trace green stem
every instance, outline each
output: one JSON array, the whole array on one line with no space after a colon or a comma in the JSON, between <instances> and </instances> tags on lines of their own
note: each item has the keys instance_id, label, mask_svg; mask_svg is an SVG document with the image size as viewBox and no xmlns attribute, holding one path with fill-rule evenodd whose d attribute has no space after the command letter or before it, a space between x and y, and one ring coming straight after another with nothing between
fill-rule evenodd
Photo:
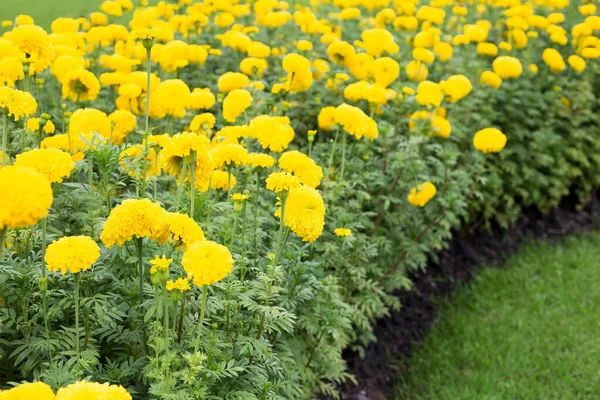
<instances>
[{"instance_id":1,"label":"green stem","mask_svg":"<svg viewBox=\"0 0 600 400\"><path fill-rule=\"evenodd\" d=\"M257 172L256 177L257 178L256 185L256 189L254 205L254 211L253 238L254 252L256 256L258 253L258 248L257 235L258 225L257 221L259 205L260 191L261 187L260 182L260 173Z\"/></svg>"},{"instance_id":2,"label":"green stem","mask_svg":"<svg viewBox=\"0 0 600 400\"><path fill-rule=\"evenodd\" d=\"M45 256L47 244L47 218L43 218L42 221L42 272L42 281L46 281L46 273ZM46 334L49 339L50 333L48 321L48 312L47 289L47 282L44 282L43 285L42 295L43 309L43 313Z\"/></svg>"},{"instance_id":3,"label":"green stem","mask_svg":"<svg viewBox=\"0 0 600 400\"><path fill-rule=\"evenodd\" d=\"M194 352L197 352L199 348L200 344L201 336L202 332L206 306L208 295L208 287L209 286L205 285L202 288L202 299L200 315L198 327L198 331L195 345Z\"/></svg>"},{"instance_id":4,"label":"green stem","mask_svg":"<svg viewBox=\"0 0 600 400\"><path fill-rule=\"evenodd\" d=\"M339 134L339 129L340 128L336 129L336 133L332 147L328 165L328 167L326 176L329 177L330 175L334 160L335 152L338 138Z\"/></svg>"},{"instance_id":5,"label":"green stem","mask_svg":"<svg viewBox=\"0 0 600 400\"><path fill-rule=\"evenodd\" d=\"M247 213L246 214L247 206L247 202L244 202L242 213L241 240L242 240L241 259L240 265L241 271L241 280L243 281L245 277L246 272L245 259L245 237Z\"/></svg>"},{"instance_id":6,"label":"green stem","mask_svg":"<svg viewBox=\"0 0 600 400\"><path fill-rule=\"evenodd\" d=\"M190 210L189 212L190 218L194 219L195 203L196 192L195 183L195 162L196 164L195 155L195 151L193 155L189 164L190 168L190 181L191 185L190 194Z\"/></svg>"},{"instance_id":7,"label":"green stem","mask_svg":"<svg viewBox=\"0 0 600 400\"><path fill-rule=\"evenodd\" d=\"M183 322L184 318L185 302L185 297L181 297L181 303L179 315L177 333L178 338L178 342L180 345L182 341L183 331Z\"/></svg>"},{"instance_id":8,"label":"green stem","mask_svg":"<svg viewBox=\"0 0 600 400\"><path fill-rule=\"evenodd\" d=\"M80 343L79 320L79 297L80 277L80 273L74 273L75 285L75 320L76 342L75 344L76 348L76 354L79 359L80 351L79 347Z\"/></svg>"},{"instance_id":9,"label":"green stem","mask_svg":"<svg viewBox=\"0 0 600 400\"><path fill-rule=\"evenodd\" d=\"M187 164L184 160L183 162L182 169L177 194L175 206L175 211L178 211L181 200L182 193L183 191L183 187L185 182L185 178L187 173Z\"/></svg>"},{"instance_id":10,"label":"green stem","mask_svg":"<svg viewBox=\"0 0 600 400\"><path fill-rule=\"evenodd\" d=\"M346 144L347 140L346 139L347 135L344 131L342 134L342 159L340 175L340 181L343 181L344 171L345 167L346 155Z\"/></svg>"},{"instance_id":11,"label":"green stem","mask_svg":"<svg viewBox=\"0 0 600 400\"><path fill-rule=\"evenodd\" d=\"M230 197L231 183L231 167L230 164L227 168L228 177L227 186L227 199L231 198Z\"/></svg>"},{"instance_id":12,"label":"green stem","mask_svg":"<svg viewBox=\"0 0 600 400\"><path fill-rule=\"evenodd\" d=\"M287 198L287 191L280 193L281 199L281 209L280 222L280 226L277 243L276 251L276 255L274 259L274 264L272 265L277 265L283 249L284 245L283 241L285 234L285 224L284 220L285 216L285 210Z\"/></svg>"},{"instance_id":13,"label":"green stem","mask_svg":"<svg viewBox=\"0 0 600 400\"><path fill-rule=\"evenodd\" d=\"M138 300L140 307L143 303L143 277L144 273L143 256L142 257L143 251L143 238L138 238L137 241L138 263L138 272L139 294L139 298Z\"/></svg>"},{"instance_id":14,"label":"green stem","mask_svg":"<svg viewBox=\"0 0 600 400\"><path fill-rule=\"evenodd\" d=\"M2 166L4 169L5 163L6 165L6 160L8 157L7 143L8 137L8 116L6 111L4 112L3 113L3 127L2 148Z\"/></svg>"},{"instance_id":15,"label":"green stem","mask_svg":"<svg viewBox=\"0 0 600 400\"><path fill-rule=\"evenodd\" d=\"M169 310L168 295L168 291L165 286L164 289L164 323L163 321L166 337L168 337L169 323Z\"/></svg>"},{"instance_id":16,"label":"green stem","mask_svg":"<svg viewBox=\"0 0 600 400\"><path fill-rule=\"evenodd\" d=\"M148 132L149 126L149 117L150 101L150 97L151 65L151 49L147 47L146 51L147 59L146 69L147 75L147 84L145 115L145 131Z\"/></svg>"},{"instance_id":17,"label":"green stem","mask_svg":"<svg viewBox=\"0 0 600 400\"><path fill-rule=\"evenodd\" d=\"M90 187L90 191L92 191L93 185L93 160L91 155L89 153L88 156L88 183Z\"/></svg>"},{"instance_id":18,"label":"green stem","mask_svg":"<svg viewBox=\"0 0 600 400\"><path fill-rule=\"evenodd\" d=\"M160 295L159 290L159 286L157 285L155 285L155 308L156 306L155 318L156 322L159 322L159 312L160 304L159 297Z\"/></svg>"}]
</instances>

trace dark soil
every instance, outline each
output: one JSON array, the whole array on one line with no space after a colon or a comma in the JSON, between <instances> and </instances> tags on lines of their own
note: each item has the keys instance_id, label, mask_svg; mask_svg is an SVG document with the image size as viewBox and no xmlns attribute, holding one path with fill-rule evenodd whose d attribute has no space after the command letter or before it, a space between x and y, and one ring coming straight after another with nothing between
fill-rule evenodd
<instances>
[{"instance_id":1,"label":"dark soil","mask_svg":"<svg viewBox=\"0 0 600 400\"><path fill-rule=\"evenodd\" d=\"M528 238L550 239L573 233L594 229L600 227L600 199L597 192L589 204L583 209L578 210L573 199L568 198L546 215L534 209L525 209L516 224L509 230L495 229L468 234L455 233L447 249L438 254L436 261L430 261L425 271L417 271L412 274L413 288L409 291L401 290L396 293L402 303L402 309L377 323L375 330L377 340L366 349L366 355L362 360L357 353L348 351L345 355L349 370L357 379L358 385L349 382L341 387L342 400L377 400L392 399L394 387L399 375L409 367L412 351L425 337L437 316L437 299L448 296L462 283L469 281L482 265L493 263L499 265L509 256L519 249Z\"/></svg>"}]
</instances>

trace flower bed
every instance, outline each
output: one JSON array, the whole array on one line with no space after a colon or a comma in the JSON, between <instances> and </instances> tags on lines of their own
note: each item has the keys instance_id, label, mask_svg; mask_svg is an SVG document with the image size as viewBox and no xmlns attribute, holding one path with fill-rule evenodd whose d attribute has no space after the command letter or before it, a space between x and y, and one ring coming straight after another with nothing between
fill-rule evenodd
<instances>
[{"instance_id":1,"label":"flower bed","mask_svg":"<svg viewBox=\"0 0 600 400\"><path fill-rule=\"evenodd\" d=\"M86 392L115 398L206 399L307 399L318 393L336 396L338 384L351 378L341 353L349 347L360 352L374 339L373 323L402 306L394 291L411 287L409 272L425 268L427 259L445 247L453 229L512 225L524 206L547 212L571 192L585 205L600 180L597 86L600 20L592 3L578 7L557 1L537 5L501 4L460 5L447 2L312 1L312 9L288 2L161 2L154 6L136 6L129 0L104 1L100 11L80 19L58 18L48 33L23 15L1 25L7 30L0 42L0 96L3 134L0 176L0 235L3 243L0 264L0 383L37 381L0 394L12 399L26 391L41 398L72 399Z\"/></svg>"}]
</instances>

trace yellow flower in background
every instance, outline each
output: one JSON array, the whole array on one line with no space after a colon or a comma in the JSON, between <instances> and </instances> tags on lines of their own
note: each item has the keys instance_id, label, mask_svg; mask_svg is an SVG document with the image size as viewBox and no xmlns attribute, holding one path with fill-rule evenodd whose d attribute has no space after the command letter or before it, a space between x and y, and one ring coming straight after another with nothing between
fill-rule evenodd
<instances>
[{"instance_id":1,"label":"yellow flower in background","mask_svg":"<svg viewBox=\"0 0 600 400\"><path fill-rule=\"evenodd\" d=\"M330 131L336 126L335 113L336 107L329 106L321 109L318 116L318 124L319 128L326 131Z\"/></svg>"},{"instance_id":2,"label":"yellow flower in background","mask_svg":"<svg viewBox=\"0 0 600 400\"><path fill-rule=\"evenodd\" d=\"M481 130L476 133L473 139L473 144L476 149L484 153L496 153L502 150L505 146L507 142L507 137L499 129L495 128L486 128Z\"/></svg>"},{"instance_id":3,"label":"yellow flower in background","mask_svg":"<svg viewBox=\"0 0 600 400\"><path fill-rule=\"evenodd\" d=\"M217 170L212 172L210 179L210 188L217 190L225 190L232 189L237 185L237 181L234 175L225 171L221 171Z\"/></svg>"},{"instance_id":4,"label":"yellow flower in background","mask_svg":"<svg viewBox=\"0 0 600 400\"><path fill-rule=\"evenodd\" d=\"M3 86L4 87L0 87L0 112L5 111L8 115L13 117L17 121L22 117L34 115L37 110L38 105L36 101L30 93Z\"/></svg>"},{"instance_id":5,"label":"yellow flower in background","mask_svg":"<svg viewBox=\"0 0 600 400\"><path fill-rule=\"evenodd\" d=\"M150 150L146 152L143 145L134 145L127 148L120 153L120 164L123 169L128 172L129 176L136 179L141 180L145 177L146 181L152 177L160 175L161 171L160 158L155 151ZM145 153L145 165L146 171L143 170L144 154Z\"/></svg>"},{"instance_id":6,"label":"yellow flower in background","mask_svg":"<svg viewBox=\"0 0 600 400\"><path fill-rule=\"evenodd\" d=\"M53 201L53 195L50 183L43 175L30 168L14 166L8 166L0 169L0 230L7 228L21 228L34 225L41 219L46 217L49 209Z\"/></svg>"},{"instance_id":7,"label":"yellow flower in background","mask_svg":"<svg viewBox=\"0 0 600 400\"><path fill-rule=\"evenodd\" d=\"M336 228L334 231L335 235L339 237L347 237L352 235L352 231L350 229L344 228Z\"/></svg>"},{"instance_id":8,"label":"yellow flower in background","mask_svg":"<svg viewBox=\"0 0 600 400\"><path fill-rule=\"evenodd\" d=\"M565 63L562 57L559 52L555 49L551 48L546 48L543 53L543 60L548 66L552 72L562 72L566 68Z\"/></svg>"},{"instance_id":9,"label":"yellow flower in background","mask_svg":"<svg viewBox=\"0 0 600 400\"><path fill-rule=\"evenodd\" d=\"M208 109L212 108L216 101L215 97L212 93L209 88L199 89L201 88L195 88L190 95L189 98L188 108L193 110Z\"/></svg>"},{"instance_id":10,"label":"yellow flower in background","mask_svg":"<svg viewBox=\"0 0 600 400\"><path fill-rule=\"evenodd\" d=\"M520 76L523 69L520 61L516 58L508 56L500 56L494 60L492 66L495 73L503 80L516 78Z\"/></svg>"},{"instance_id":11,"label":"yellow flower in background","mask_svg":"<svg viewBox=\"0 0 600 400\"><path fill-rule=\"evenodd\" d=\"M166 211L159 204L146 199L126 199L118 206L113 208L107 220L104 225L100 238L106 247L110 248L116 245L121 246L126 242L135 238L139 239L144 238L157 239L159 223L159 220Z\"/></svg>"},{"instance_id":12,"label":"yellow flower in background","mask_svg":"<svg viewBox=\"0 0 600 400\"><path fill-rule=\"evenodd\" d=\"M247 163L254 168L270 168L275 164L275 160L270 155L261 153L248 153Z\"/></svg>"},{"instance_id":13,"label":"yellow flower in background","mask_svg":"<svg viewBox=\"0 0 600 400\"><path fill-rule=\"evenodd\" d=\"M245 112L247 108L251 105L252 101L252 96L250 92L244 89L234 89L228 93L223 102L223 117L229 122L234 122L239 115Z\"/></svg>"},{"instance_id":14,"label":"yellow flower in background","mask_svg":"<svg viewBox=\"0 0 600 400\"><path fill-rule=\"evenodd\" d=\"M8 57L0 60L0 86L6 86L13 87L16 81L22 80L24 78L23 65L21 61L16 57Z\"/></svg>"},{"instance_id":15,"label":"yellow flower in background","mask_svg":"<svg viewBox=\"0 0 600 400\"><path fill-rule=\"evenodd\" d=\"M207 130L214 128L216 120L213 114L209 113L202 113L202 114L195 116L190 124L190 130L195 133L200 134L208 134Z\"/></svg>"},{"instance_id":16,"label":"yellow flower in background","mask_svg":"<svg viewBox=\"0 0 600 400\"><path fill-rule=\"evenodd\" d=\"M430 182L426 182L416 186L416 187L411 190L407 198L409 203L414 206L423 207L436 195L437 190L434 184Z\"/></svg>"},{"instance_id":17,"label":"yellow flower in background","mask_svg":"<svg viewBox=\"0 0 600 400\"><path fill-rule=\"evenodd\" d=\"M189 103L191 93L189 88L185 82L179 79L169 79L158 84L153 94L153 98L157 101L151 101L151 104L158 104L163 112L167 115L177 118L182 118L185 114L185 110Z\"/></svg>"},{"instance_id":18,"label":"yellow flower in background","mask_svg":"<svg viewBox=\"0 0 600 400\"><path fill-rule=\"evenodd\" d=\"M295 150L283 152L277 163L283 171L290 173L299 178L300 182L310 187L315 188L319 186L323 177L323 173L322 168L318 165L308 156Z\"/></svg>"},{"instance_id":19,"label":"yellow flower in background","mask_svg":"<svg viewBox=\"0 0 600 400\"><path fill-rule=\"evenodd\" d=\"M568 57L568 62L570 66L574 71L578 72L582 72L586 67L586 63L584 59L576 55L572 55Z\"/></svg>"},{"instance_id":20,"label":"yellow flower in background","mask_svg":"<svg viewBox=\"0 0 600 400\"><path fill-rule=\"evenodd\" d=\"M417 89L417 93L415 99L418 103L424 106L428 106L439 107L444 97L444 91L441 85L430 81L421 81Z\"/></svg>"},{"instance_id":21,"label":"yellow flower in background","mask_svg":"<svg viewBox=\"0 0 600 400\"><path fill-rule=\"evenodd\" d=\"M47 32L42 28L38 26L30 24L26 25L18 24L18 26L4 35L5 38L11 41L13 45L17 47L27 62L31 62L29 74L32 75L35 73L39 73L46 69L52 59L52 50L49 38Z\"/></svg>"},{"instance_id":22,"label":"yellow flower in background","mask_svg":"<svg viewBox=\"0 0 600 400\"><path fill-rule=\"evenodd\" d=\"M82 101L92 101L96 99L100 90L100 83L97 79L94 74L89 71L82 69L75 69L66 73L62 79L62 94L63 98L67 98L77 102Z\"/></svg>"},{"instance_id":23,"label":"yellow flower in background","mask_svg":"<svg viewBox=\"0 0 600 400\"><path fill-rule=\"evenodd\" d=\"M218 80L218 88L221 93L228 93L235 89L241 89L246 86L248 86L250 82L249 78L245 75L241 73L235 72L227 72L220 76Z\"/></svg>"},{"instance_id":24,"label":"yellow flower in background","mask_svg":"<svg viewBox=\"0 0 600 400\"><path fill-rule=\"evenodd\" d=\"M296 188L300 187L301 183L299 178L287 172L272 172L265 180L267 189L276 193L280 193L285 191L289 191Z\"/></svg>"},{"instance_id":25,"label":"yellow flower in background","mask_svg":"<svg viewBox=\"0 0 600 400\"><path fill-rule=\"evenodd\" d=\"M15 167L27 167L32 169L43 175L50 183L58 182L62 182L63 178L70 176L74 166L73 161L68 153L57 149L50 148L46 149L36 149L16 155Z\"/></svg>"},{"instance_id":26,"label":"yellow flower in background","mask_svg":"<svg viewBox=\"0 0 600 400\"><path fill-rule=\"evenodd\" d=\"M100 249L94 240L87 236L73 236L71 237L64 237L53 242L48 247L44 258L48 269L54 272L60 271L64 276L68 272L77 273L90 269L100 256Z\"/></svg>"},{"instance_id":27,"label":"yellow flower in background","mask_svg":"<svg viewBox=\"0 0 600 400\"><path fill-rule=\"evenodd\" d=\"M422 63L418 61L413 60L406 65L405 71L410 80L417 82L423 81L427 79L428 73L428 68Z\"/></svg>"},{"instance_id":28,"label":"yellow flower in background","mask_svg":"<svg viewBox=\"0 0 600 400\"><path fill-rule=\"evenodd\" d=\"M462 75L453 75L446 80L439 83L450 102L454 103L467 96L471 92L472 88L472 84L466 76Z\"/></svg>"},{"instance_id":29,"label":"yellow flower in background","mask_svg":"<svg viewBox=\"0 0 600 400\"><path fill-rule=\"evenodd\" d=\"M202 241L191 245L184 253L182 260L183 268L195 285L199 287L216 283L222 280L232 269L234 261L232 256L227 247L211 241Z\"/></svg>"},{"instance_id":30,"label":"yellow flower in background","mask_svg":"<svg viewBox=\"0 0 600 400\"><path fill-rule=\"evenodd\" d=\"M313 242L321 236L325 221L325 206L321 195L317 190L302 184L301 186L291 189L287 197L285 209L284 220L285 225L289 228L306 242Z\"/></svg>"},{"instance_id":31,"label":"yellow flower in background","mask_svg":"<svg viewBox=\"0 0 600 400\"><path fill-rule=\"evenodd\" d=\"M107 115L102 111L92 108L85 108L83 109L79 109L72 113L69 125L69 131L71 135L90 134L96 133L105 138L110 138L111 130L111 123Z\"/></svg>"},{"instance_id":32,"label":"yellow flower in background","mask_svg":"<svg viewBox=\"0 0 600 400\"><path fill-rule=\"evenodd\" d=\"M501 86L502 82L502 77L501 79L499 75L492 71L484 71L480 76L480 82L490 86L493 88L497 88Z\"/></svg>"},{"instance_id":33,"label":"yellow flower in background","mask_svg":"<svg viewBox=\"0 0 600 400\"><path fill-rule=\"evenodd\" d=\"M262 115L252 119L249 125L250 135L259 142L262 148L277 152L285 150L294 138L295 134L294 130L290 125L290 120L286 117L275 117L267 115Z\"/></svg>"},{"instance_id":34,"label":"yellow flower in background","mask_svg":"<svg viewBox=\"0 0 600 400\"><path fill-rule=\"evenodd\" d=\"M177 291L181 293L185 292L191 289L189 282L189 280L184 278L178 278L177 280L173 281L171 280L167 281L166 285L166 289L169 291Z\"/></svg>"},{"instance_id":35,"label":"yellow flower in background","mask_svg":"<svg viewBox=\"0 0 600 400\"><path fill-rule=\"evenodd\" d=\"M205 240L205 235L200 225L187 215L179 213L164 213L160 218L156 229L161 232L158 241L161 243L166 243L170 240L175 242L176 247L186 247L186 248L194 243Z\"/></svg>"},{"instance_id":36,"label":"yellow flower in background","mask_svg":"<svg viewBox=\"0 0 600 400\"><path fill-rule=\"evenodd\" d=\"M169 270L169 267L173 261L173 259L167 259L165 255L162 255L162 257L157 256L153 259L149 261L152 266L150 269L150 273L152 274L161 272L165 272Z\"/></svg>"}]
</instances>

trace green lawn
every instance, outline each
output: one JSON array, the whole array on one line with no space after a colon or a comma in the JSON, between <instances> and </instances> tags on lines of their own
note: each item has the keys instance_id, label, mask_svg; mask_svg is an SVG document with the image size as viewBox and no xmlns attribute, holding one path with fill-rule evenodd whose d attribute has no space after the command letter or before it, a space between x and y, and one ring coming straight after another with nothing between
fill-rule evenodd
<instances>
[{"instance_id":1,"label":"green lawn","mask_svg":"<svg viewBox=\"0 0 600 400\"><path fill-rule=\"evenodd\" d=\"M96 11L102 2L101 0L0 0L0 20L13 19L19 14L27 14L33 17L36 23L45 28L49 29L51 22L58 17L77 17L88 14L92 11Z\"/></svg>"},{"instance_id":2,"label":"green lawn","mask_svg":"<svg viewBox=\"0 0 600 400\"><path fill-rule=\"evenodd\" d=\"M491 268L483 270L469 287L441 305L441 316L423 345L412 358L410 370L401 378L397 388L397 399L468 400L510 399L598 399L600 394L600 234L567 238L557 243L531 244L510 260L505 269Z\"/></svg>"}]
</instances>

